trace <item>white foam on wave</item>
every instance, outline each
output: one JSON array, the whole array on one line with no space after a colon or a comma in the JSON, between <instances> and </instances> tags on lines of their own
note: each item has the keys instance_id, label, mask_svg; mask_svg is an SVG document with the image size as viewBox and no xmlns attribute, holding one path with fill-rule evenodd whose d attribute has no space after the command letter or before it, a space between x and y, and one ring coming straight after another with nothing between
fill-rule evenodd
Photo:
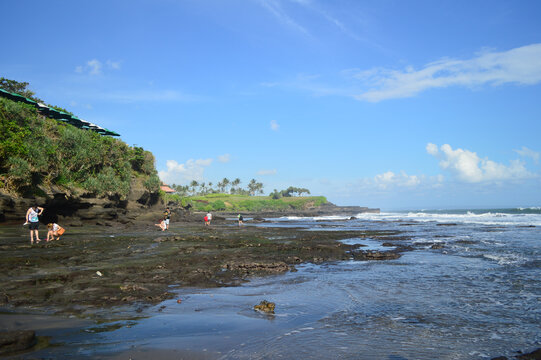
<instances>
[{"instance_id":1,"label":"white foam on wave","mask_svg":"<svg viewBox=\"0 0 541 360\"><path fill-rule=\"evenodd\" d=\"M541 214L515 214L484 212L486 213L477 214L470 211L463 214L418 212L398 213L387 212L378 214L374 213L361 213L356 215L355 218L370 220L393 221L437 222L440 223L467 223L489 225L498 225L541 226Z\"/></svg>"},{"instance_id":2,"label":"white foam on wave","mask_svg":"<svg viewBox=\"0 0 541 360\"><path fill-rule=\"evenodd\" d=\"M441 210L436 212L422 211L398 212L364 213L357 213L354 217L361 220L384 221L400 221L423 222L454 223L466 223L488 225L502 225L507 226L511 225L524 226L541 226L541 214L535 214L495 212L488 211L481 213L476 213L472 211L466 211L463 213L458 213L451 211L447 213ZM303 222L316 221L340 221L349 220L352 216L350 215L332 215L328 216L319 216L311 217L291 216L269 219L270 220L282 222L295 221Z\"/></svg>"},{"instance_id":3,"label":"white foam on wave","mask_svg":"<svg viewBox=\"0 0 541 360\"><path fill-rule=\"evenodd\" d=\"M272 220L279 221L331 221L348 220L352 217L351 216L343 215L332 215L328 216L323 216L309 217L287 216L282 217Z\"/></svg>"},{"instance_id":4,"label":"white foam on wave","mask_svg":"<svg viewBox=\"0 0 541 360\"><path fill-rule=\"evenodd\" d=\"M488 254L484 254L483 257L497 262L500 265L508 265L512 264L523 263L527 260L523 257L514 254L498 255Z\"/></svg>"}]
</instances>

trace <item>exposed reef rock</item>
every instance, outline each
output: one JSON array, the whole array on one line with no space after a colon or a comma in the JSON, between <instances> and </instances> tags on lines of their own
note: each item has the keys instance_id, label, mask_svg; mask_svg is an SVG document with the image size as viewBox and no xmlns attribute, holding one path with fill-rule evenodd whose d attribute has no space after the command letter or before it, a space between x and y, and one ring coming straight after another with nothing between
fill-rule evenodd
<instances>
[{"instance_id":1,"label":"exposed reef rock","mask_svg":"<svg viewBox=\"0 0 541 360\"><path fill-rule=\"evenodd\" d=\"M275 307L275 303L266 301L267 300L264 300L260 302L260 304L254 306L254 310L270 314L274 314Z\"/></svg>"},{"instance_id":2,"label":"exposed reef rock","mask_svg":"<svg viewBox=\"0 0 541 360\"><path fill-rule=\"evenodd\" d=\"M265 273L279 273L288 271L290 269L288 265L284 262L250 262L248 263L232 263L226 264L223 268L228 270L235 271L248 275L254 273L264 272Z\"/></svg>"},{"instance_id":3,"label":"exposed reef rock","mask_svg":"<svg viewBox=\"0 0 541 360\"><path fill-rule=\"evenodd\" d=\"M365 251L356 251L352 253L354 259L357 260L387 260L396 259L400 257L401 255L395 252L389 251L382 251L369 250Z\"/></svg>"}]
</instances>

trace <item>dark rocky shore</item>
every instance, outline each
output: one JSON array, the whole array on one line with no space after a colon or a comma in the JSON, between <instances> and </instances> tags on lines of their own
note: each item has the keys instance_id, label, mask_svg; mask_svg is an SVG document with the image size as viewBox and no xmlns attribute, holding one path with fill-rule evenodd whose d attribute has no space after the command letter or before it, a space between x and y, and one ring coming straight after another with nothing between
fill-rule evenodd
<instances>
[{"instance_id":1,"label":"dark rocky shore","mask_svg":"<svg viewBox=\"0 0 541 360\"><path fill-rule=\"evenodd\" d=\"M150 220L159 218L160 209L148 209L147 213L143 213L124 223L101 219L82 221L78 218L74 223L81 226L67 225L68 232L61 240L30 246L27 231L21 224L0 223L0 254L2 261L0 268L0 308L10 313L29 313L74 315L78 318L105 320L112 315L105 309L121 307L134 316L145 308L175 296L175 287L211 287L236 286L255 277L294 271L296 265L304 263L318 263L346 260L383 260L399 258L403 252L413 249L403 244L407 239L402 233L383 229L379 231L325 231L329 229L305 231L301 228L276 228L264 218L286 215L284 213L246 214L247 226L239 227L234 220L236 214L215 214L211 227L203 226L203 213L194 213L176 209L169 231L161 232ZM21 351L47 346L40 337L36 337L32 326L23 331L8 331L0 326L0 355L17 354ZM338 241L349 238L368 238L380 241L383 246L393 246L391 251L366 251L359 245L347 245ZM528 354L517 353L516 359L540 359L540 349ZM315 214L308 211L294 215L311 216ZM332 227L331 223L322 226ZM261 226L250 226L257 223Z\"/></svg>"},{"instance_id":2,"label":"dark rocky shore","mask_svg":"<svg viewBox=\"0 0 541 360\"><path fill-rule=\"evenodd\" d=\"M71 227L66 235L60 240L31 246L23 229L11 226L0 227L4 239L0 247L2 262L0 277L0 305L9 308L25 307L50 309L55 312L84 314L88 309L126 304L155 304L172 296L171 285L199 287L234 286L255 276L295 270L295 265L307 262L319 263L329 261L354 259L363 260L380 260L397 258L406 248L398 248L392 251L363 251L361 247L342 244L338 240L355 237L369 237L387 240L396 236L397 232L333 231L305 231L301 229L246 226L238 227L236 223L219 216L210 227L205 227L200 219L203 214L191 214L197 221L173 221L169 231L161 232L151 223L132 225ZM18 232L13 238L5 232Z\"/></svg>"},{"instance_id":3,"label":"dark rocky shore","mask_svg":"<svg viewBox=\"0 0 541 360\"><path fill-rule=\"evenodd\" d=\"M62 312L84 313L86 307L104 307L135 302L153 304L173 295L167 291L170 285L206 287L236 285L250 276L294 270L294 264L349 259L378 259L398 257L399 251L388 252L384 255L359 251L335 241L349 237L378 236L359 232L307 232L296 229L283 229L260 227L237 227L229 218L235 218L237 213L216 213L211 227L203 226L203 214L169 203L174 217L169 232L161 232L153 225L162 218L165 207L157 194L149 193L138 179L133 178L129 196L123 200L116 197L96 198L84 193L71 192L52 186L43 189L44 197L22 198L0 192L0 235L5 239L0 246L2 261L0 276L0 307L46 307ZM27 229L21 228L27 209L35 203L45 209L39 219L42 224L41 239L47 235L43 225L55 221L67 229L67 234L59 241L30 246ZM252 222L264 222L268 218L292 215L299 216L313 216L375 212L380 210L361 207L341 207L328 203L318 207L243 215Z\"/></svg>"},{"instance_id":4,"label":"dark rocky shore","mask_svg":"<svg viewBox=\"0 0 541 360\"><path fill-rule=\"evenodd\" d=\"M398 258L405 247L399 247L389 252L365 251L358 245L341 244L338 240L356 237L380 238L384 240L393 239L399 233L391 231L306 231L302 229L249 226L250 222L264 222L262 214L246 215L248 225L240 227L225 214L216 215L210 227L203 225L203 214L180 211L175 217L168 231L162 232L152 222L139 219L136 224L129 222L124 224L105 221L102 225L67 226L68 232L59 240L30 245L27 230L19 225L5 223L0 226L0 255L2 262L0 269L0 308L8 312L61 314L93 319L105 316L101 310L120 306L135 314L144 308L175 296L173 288L181 286L202 288L239 285L252 277L294 271L296 265L308 262L317 263L352 259L365 260L381 260ZM31 328L24 331L7 331L0 326L0 355L37 347L39 342ZM155 217L161 214L151 211L143 217ZM46 238L43 229L40 238Z\"/></svg>"}]
</instances>

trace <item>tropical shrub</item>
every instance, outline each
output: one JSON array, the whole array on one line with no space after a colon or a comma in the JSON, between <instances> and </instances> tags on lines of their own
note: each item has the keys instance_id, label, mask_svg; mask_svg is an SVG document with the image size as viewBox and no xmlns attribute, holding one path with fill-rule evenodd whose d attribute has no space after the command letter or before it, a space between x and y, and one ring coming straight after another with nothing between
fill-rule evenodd
<instances>
[{"instance_id":1,"label":"tropical shrub","mask_svg":"<svg viewBox=\"0 0 541 360\"><path fill-rule=\"evenodd\" d=\"M91 131L85 130L47 118L40 114L34 106L0 97L0 171L0 176L3 180L4 189L21 193L27 193L29 186L36 195L41 185L53 184L66 187L79 187L98 196L117 195L124 199L129 193L132 175L143 176L145 188L154 193L159 189L160 182L154 164L154 156L149 152L139 147L132 148L120 140ZM7 86L11 90L16 89L23 91L26 87L26 83L15 83L3 81L0 86Z\"/></svg>"},{"instance_id":2,"label":"tropical shrub","mask_svg":"<svg viewBox=\"0 0 541 360\"><path fill-rule=\"evenodd\" d=\"M226 209L226 205L225 205L224 201L220 200L218 200L214 202L213 201L212 206L213 210L217 211L221 210L225 210Z\"/></svg>"},{"instance_id":3,"label":"tropical shrub","mask_svg":"<svg viewBox=\"0 0 541 360\"><path fill-rule=\"evenodd\" d=\"M143 184L146 189L150 192L155 192L159 190L161 182L157 174L153 174L148 177L148 178Z\"/></svg>"}]
</instances>

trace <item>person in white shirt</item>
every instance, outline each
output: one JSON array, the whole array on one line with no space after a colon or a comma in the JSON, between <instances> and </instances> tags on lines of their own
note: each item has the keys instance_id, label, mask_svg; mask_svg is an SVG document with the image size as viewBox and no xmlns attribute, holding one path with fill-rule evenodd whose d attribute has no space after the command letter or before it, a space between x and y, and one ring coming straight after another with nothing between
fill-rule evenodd
<instances>
[{"instance_id":1,"label":"person in white shirt","mask_svg":"<svg viewBox=\"0 0 541 360\"><path fill-rule=\"evenodd\" d=\"M48 231L47 237L46 241L54 240L54 237L56 237L56 240L59 240L61 235L63 235L65 231L65 229L55 223L50 223L47 225Z\"/></svg>"},{"instance_id":2,"label":"person in white shirt","mask_svg":"<svg viewBox=\"0 0 541 360\"><path fill-rule=\"evenodd\" d=\"M31 244L35 243L34 242L34 235L36 240L36 244L40 242L38 228L39 230L39 215L41 215L44 210L43 208L35 205L28 209L26 216L26 221L24 225L29 225Z\"/></svg>"}]
</instances>

